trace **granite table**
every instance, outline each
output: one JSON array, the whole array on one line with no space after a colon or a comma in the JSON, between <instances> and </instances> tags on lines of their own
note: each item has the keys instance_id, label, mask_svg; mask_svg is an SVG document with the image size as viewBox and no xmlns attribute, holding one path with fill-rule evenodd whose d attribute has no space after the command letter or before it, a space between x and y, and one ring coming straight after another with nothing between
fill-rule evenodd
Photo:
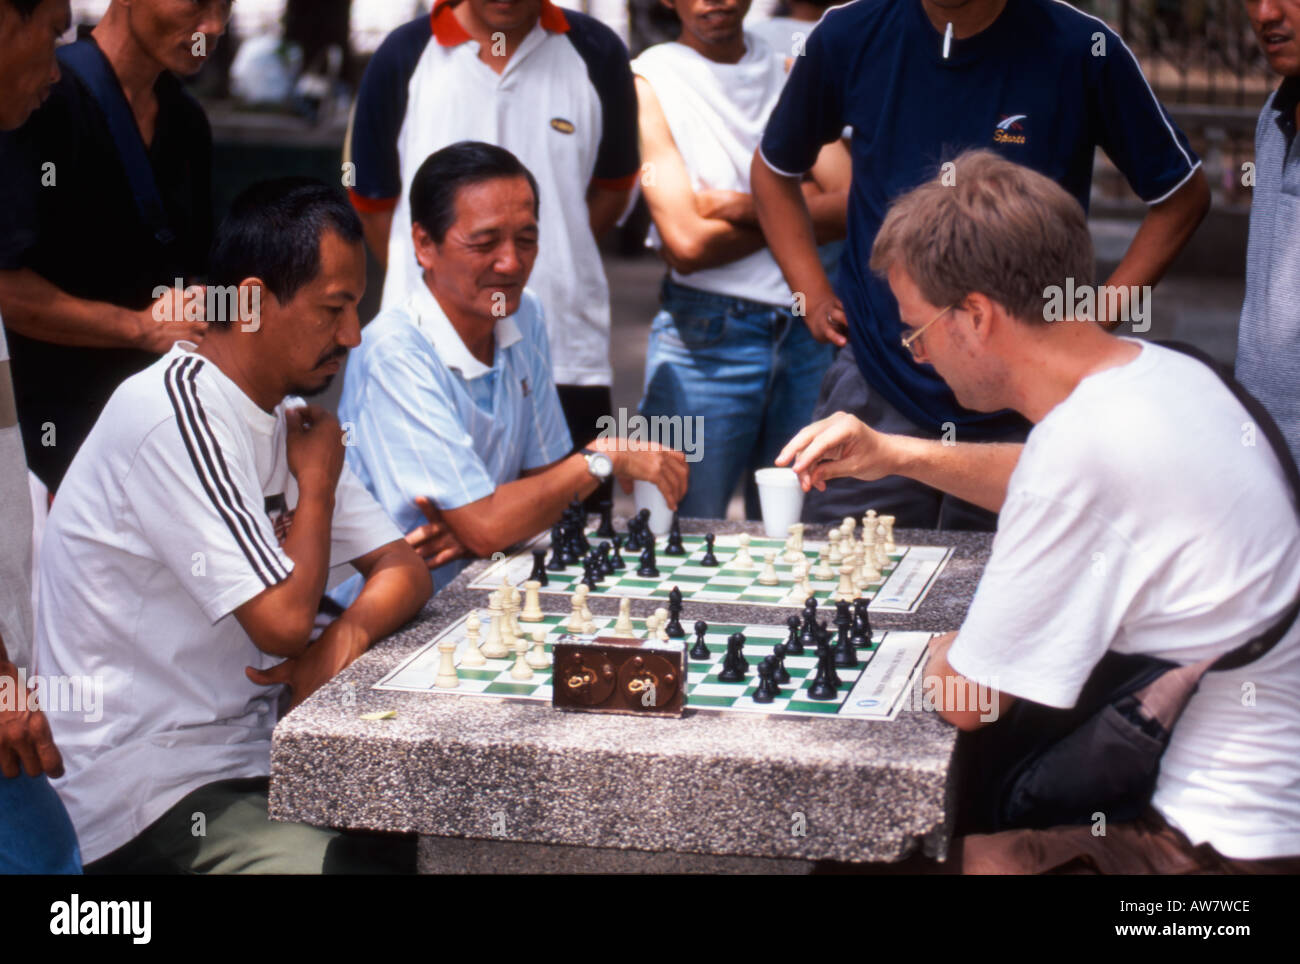
<instances>
[{"instance_id":1,"label":"granite table","mask_svg":"<svg viewBox=\"0 0 1300 964\"><path fill-rule=\"evenodd\" d=\"M414 622L378 644L281 721L273 736L270 811L274 818L338 827L420 833L420 870L431 872L808 872L819 859L854 863L903 860L917 850L942 859L952 830L948 778L957 732L931 712L905 708L893 722L777 717L689 709L682 720L560 712L545 704L375 691L372 685L470 607L486 607L487 592L468 585L488 563L478 561L432 599ZM990 534L899 529L899 544L954 546L954 554L915 615L872 615L874 629L946 631L959 627L989 554ZM691 603L687 619L778 624L795 610ZM683 532L760 533L759 524L683 519ZM588 603L595 614L616 615L618 598L593 596ZM633 616L649 615L661 601L632 600ZM359 717L373 711L395 711L395 718L367 721ZM825 528L809 526L807 539L824 538Z\"/></svg>"}]
</instances>

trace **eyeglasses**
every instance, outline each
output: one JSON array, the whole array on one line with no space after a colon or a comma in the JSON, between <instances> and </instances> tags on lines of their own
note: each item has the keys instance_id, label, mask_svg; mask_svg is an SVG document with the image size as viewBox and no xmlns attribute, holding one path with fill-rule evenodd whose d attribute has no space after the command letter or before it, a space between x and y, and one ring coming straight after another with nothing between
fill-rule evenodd
<instances>
[{"instance_id":1,"label":"eyeglasses","mask_svg":"<svg viewBox=\"0 0 1300 964\"><path fill-rule=\"evenodd\" d=\"M910 353L913 360L919 360L915 346L916 342L926 330L957 305L954 303L944 308L927 323L909 334L902 336L901 341L902 346Z\"/></svg>"}]
</instances>

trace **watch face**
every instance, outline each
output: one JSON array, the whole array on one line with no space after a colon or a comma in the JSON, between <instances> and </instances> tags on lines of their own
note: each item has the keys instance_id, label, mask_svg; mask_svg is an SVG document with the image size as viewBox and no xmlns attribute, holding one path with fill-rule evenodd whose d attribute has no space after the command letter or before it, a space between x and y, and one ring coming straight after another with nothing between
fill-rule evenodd
<instances>
[{"instance_id":1,"label":"watch face","mask_svg":"<svg viewBox=\"0 0 1300 964\"><path fill-rule=\"evenodd\" d=\"M587 457L590 471L596 476L603 479L611 475L613 466L612 461L609 456L603 453L594 453Z\"/></svg>"}]
</instances>

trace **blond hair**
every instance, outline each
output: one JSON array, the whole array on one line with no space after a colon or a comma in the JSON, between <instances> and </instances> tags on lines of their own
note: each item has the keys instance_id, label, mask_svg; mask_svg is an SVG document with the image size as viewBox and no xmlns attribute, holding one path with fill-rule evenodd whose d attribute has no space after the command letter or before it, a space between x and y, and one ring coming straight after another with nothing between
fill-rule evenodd
<instances>
[{"instance_id":1,"label":"blond hair","mask_svg":"<svg viewBox=\"0 0 1300 964\"><path fill-rule=\"evenodd\" d=\"M1085 213L1077 201L1053 180L987 150L970 150L943 166L939 177L922 184L893 202L877 235L870 259L870 268L883 277L896 265L906 271L927 301L937 307L956 303L972 292L982 292L1017 318L1030 323L1044 322L1045 289L1073 279L1075 287L1092 284L1094 265L1093 248Z\"/></svg>"}]
</instances>

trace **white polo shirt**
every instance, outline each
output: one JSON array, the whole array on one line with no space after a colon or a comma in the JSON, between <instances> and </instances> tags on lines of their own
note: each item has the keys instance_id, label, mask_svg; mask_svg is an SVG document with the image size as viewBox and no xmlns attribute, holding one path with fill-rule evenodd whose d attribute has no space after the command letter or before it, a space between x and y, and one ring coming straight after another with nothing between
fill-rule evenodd
<instances>
[{"instance_id":1,"label":"white polo shirt","mask_svg":"<svg viewBox=\"0 0 1300 964\"><path fill-rule=\"evenodd\" d=\"M611 188L630 188L638 170L635 91L626 50L615 34L593 18L543 2L540 20L498 74L478 58L480 47L462 28L447 0L437 0L432 13L392 32L370 61L359 92L348 140L348 156L355 166L351 197L360 212L393 210L382 309L400 306L422 281L413 246L409 191L413 175L429 154L460 140L478 140L503 147L515 154L539 182L541 243L531 282L545 309L559 385L610 385L613 378L609 354L609 289L590 224L585 194L592 183Z\"/></svg>"},{"instance_id":2,"label":"white polo shirt","mask_svg":"<svg viewBox=\"0 0 1300 964\"><path fill-rule=\"evenodd\" d=\"M297 504L298 488L287 466L285 411L301 401L287 398L268 414L214 364L194 353L190 343L178 343L168 354L118 387L68 470L50 514L40 559L41 605L36 628L36 668L40 674L94 679L103 692L97 711L48 713L53 735L65 761L66 776L53 783L73 819L85 861L94 861L130 841L190 791L216 780L269 775L270 739L281 687L262 687L247 679L244 667L268 668L281 660L258 650L232 613L238 606L287 578L294 564L279 546ZM351 561L401 536L384 513L346 467L338 483L331 533L330 565Z\"/></svg>"}]
</instances>

